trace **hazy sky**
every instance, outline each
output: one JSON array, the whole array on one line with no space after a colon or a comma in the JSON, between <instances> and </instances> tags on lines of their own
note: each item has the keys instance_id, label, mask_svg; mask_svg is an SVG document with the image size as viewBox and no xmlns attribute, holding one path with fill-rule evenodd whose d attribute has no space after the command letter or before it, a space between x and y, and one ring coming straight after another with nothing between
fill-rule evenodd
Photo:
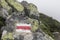
<instances>
[{"instance_id":1,"label":"hazy sky","mask_svg":"<svg viewBox=\"0 0 60 40\"><path fill-rule=\"evenodd\" d=\"M60 0L24 0L30 3L34 3L38 8L39 12L41 12L54 18L54 19L58 19L56 20L60 21ZM21 2L23 0L17 0Z\"/></svg>"}]
</instances>

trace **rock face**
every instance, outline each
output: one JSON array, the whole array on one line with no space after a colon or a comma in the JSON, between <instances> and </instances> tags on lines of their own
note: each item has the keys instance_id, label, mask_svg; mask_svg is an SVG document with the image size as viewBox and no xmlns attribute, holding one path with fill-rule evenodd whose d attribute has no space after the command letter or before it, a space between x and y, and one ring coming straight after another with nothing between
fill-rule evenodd
<instances>
[{"instance_id":1,"label":"rock face","mask_svg":"<svg viewBox=\"0 0 60 40\"><path fill-rule=\"evenodd\" d=\"M55 40L60 40L60 33L58 32L54 32L53 35L54 33Z\"/></svg>"},{"instance_id":2,"label":"rock face","mask_svg":"<svg viewBox=\"0 0 60 40\"><path fill-rule=\"evenodd\" d=\"M42 33L36 32L38 33L34 34L34 36L33 40L53 40L49 35Z\"/></svg>"},{"instance_id":3,"label":"rock face","mask_svg":"<svg viewBox=\"0 0 60 40\"><path fill-rule=\"evenodd\" d=\"M40 27L40 18L39 20L40 15L37 8L34 4L30 3L28 3L25 1L24 1L20 3L15 0L0 0L0 7L1 5L0 10L1 8L0 12L1 11L0 15L1 13L0 17L1 16L6 19L5 23L6 21L6 26L3 27L5 28L1 28L2 30L2 35L4 35L0 38L3 40L8 40L6 39L13 40L54 40L54 39L45 33L44 33ZM16 33L16 23L24 23L29 24L29 22L32 26L31 27L31 33L24 33L26 32L23 33L19 32L21 33ZM6 34L4 34L4 31L6 31Z\"/></svg>"}]
</instances>

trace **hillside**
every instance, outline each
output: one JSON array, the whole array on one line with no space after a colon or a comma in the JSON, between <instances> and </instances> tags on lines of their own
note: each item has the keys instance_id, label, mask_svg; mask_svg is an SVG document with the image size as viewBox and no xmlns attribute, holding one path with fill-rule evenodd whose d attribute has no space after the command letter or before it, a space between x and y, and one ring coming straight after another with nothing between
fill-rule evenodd
<instances>
[{"instance_id":1,"label":"hillside","mask_svg":"<svg viewBox=\"0 0 60 40\"><path fill-rule=\"evenodd\" d=\"M41 22L46 26L42 27L42 28L46 33L52 36L53 34L53 32L60 32L60 22L59 22L55 19L53 19L53 18L46 15L42 13L40 13L40 18Z\"/></svg>"}]
</instances>

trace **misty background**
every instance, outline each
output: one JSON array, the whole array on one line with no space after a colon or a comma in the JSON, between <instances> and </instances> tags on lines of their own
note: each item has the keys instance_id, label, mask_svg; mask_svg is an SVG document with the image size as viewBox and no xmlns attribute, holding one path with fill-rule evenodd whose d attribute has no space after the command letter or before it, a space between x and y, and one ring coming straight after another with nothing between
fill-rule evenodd
<instances>
[{"instance_id":1,"label":"misty background","mask_svg":"<svg viewBox=\"0 0 60 40\"><path fill-rule=\"evenodd\" d=\"M27 2L35 4L38 8L39 12L43 13L59 21L60 21L60 0L25 0L23 1L27 1ZM24 0L18 0L20 2Z\"/></svg>"}]
</instances>

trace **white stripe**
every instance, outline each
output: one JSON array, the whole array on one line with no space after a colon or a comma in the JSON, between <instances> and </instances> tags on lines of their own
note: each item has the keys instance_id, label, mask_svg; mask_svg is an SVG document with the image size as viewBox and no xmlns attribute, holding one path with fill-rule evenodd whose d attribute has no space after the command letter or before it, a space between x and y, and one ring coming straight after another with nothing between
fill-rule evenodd
<instances>
[{"instance_id":1,"label":"white stripe","mask_svg":"<svg viewBox=\"0 0 60 40\"><path fill-rule=\"evenodd\" d=\"M32 31L28 30L16 29L16 32L30 32Z\"/></svg>"},{"instance_id":2,"label":"white stripe","mask_svg":"<svg viewBox=\"0 0 60 40\"><path fill-rule=\"evenodd\" d=\"M16 26L31 26L31 24L28 24L24 23L26 24L21 23L17 23Z\"/></svg>"}]
</instances>

